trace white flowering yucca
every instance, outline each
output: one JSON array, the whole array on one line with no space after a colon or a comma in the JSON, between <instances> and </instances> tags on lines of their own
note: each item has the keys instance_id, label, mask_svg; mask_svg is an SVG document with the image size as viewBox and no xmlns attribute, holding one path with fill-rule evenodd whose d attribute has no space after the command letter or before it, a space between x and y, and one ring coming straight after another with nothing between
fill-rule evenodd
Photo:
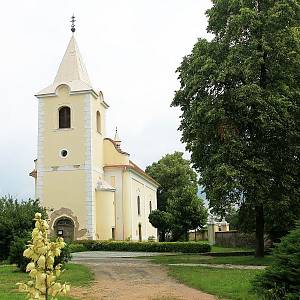
<instances>
[{"instance_id":1,"label":"white flowering yucca","mask_svg":"<svg viewBox=\"0 0 300 300\"><path fill-rule=\"evenodd\" d=\"M34 218L35 222L35 227L32 232L32 237L31 242L26 250L24 251L23 255L32 261L26 266L26 272L28 272L31 280L26 283L17 283L20 291L27 293L27 299L34 300L57 300L57 296L65 294L70 291L70 285L58 283L56 280L61 274L61 266L60 264L54 267L54 258L60 255L61 249L65 247L65 244L63 238L57 238L56 242L50 242L48 239L48 230L49 226L47 221L43 220L40 213L36 213Z\"/></svg>"}]
</instances>

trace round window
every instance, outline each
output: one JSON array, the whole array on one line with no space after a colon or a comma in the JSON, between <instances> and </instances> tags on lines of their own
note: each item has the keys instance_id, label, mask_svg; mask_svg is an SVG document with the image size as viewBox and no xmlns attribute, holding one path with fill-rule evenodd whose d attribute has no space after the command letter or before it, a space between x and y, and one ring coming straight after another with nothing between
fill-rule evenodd
<instances>
[{"instance_id":1,"label":"round window","mask_svg":"<svg viewBox=\"0 0 300 300\"><path fill-rule=\"evenodd\" d=\"M66 156L67 158L68 152L66 149L64 149L60 151L60 153L61 157L65 158Z\"/></svg>"}]
</instances>

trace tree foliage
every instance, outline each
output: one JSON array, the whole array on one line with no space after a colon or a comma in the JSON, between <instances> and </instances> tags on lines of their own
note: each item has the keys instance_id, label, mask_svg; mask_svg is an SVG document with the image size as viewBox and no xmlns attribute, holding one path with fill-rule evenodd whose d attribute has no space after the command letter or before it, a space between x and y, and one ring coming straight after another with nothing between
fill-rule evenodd
<instances>
[{"instance_id":1,"label":"tree foliage","mask_svg":"<svg viewBox=\"0 0 300 300\"><path fill-rule=\"evenodd\" d=\"M276 247L274 251L274 263L265 270L265 272L255 278L254 284L254 288L258 294L265 296L265 299L276 300L285 300L283 299L295 300L299 300L300 284L300 224L298 224L297 228L289 233Z\"/></svg>"},{"instance_id":2,"label":"tree foliage","mask_svg":"<svg viewBox=\"0 0 300 300\"><path fill-rule=\"evenodd\" d=\"M224 217L226 221L230 224L230 230L236 230L240 229L240 225L241 221L239 217L239 210L234 207L230 207L226 212L227 213L223 216L222 217ZM221 222L222 218L220 218L219 222L220 220Z\"/></svg>"},{"instance_id":3,"label":"tree foliage","mask_svg":"<svg viewBox=\"0 0 300 300\"><path fill-rule=\"evenodd\" d=\"M203 226L205 224L207 217L207 212L203 205L203 201L197 196L198 187L197 182L197 176L193 169L190 166L190 162L182 157L184 153L176 152L173 154L167 154L157 162L154 163L146 168L146 172L157 181L160 185L157 198L158 210L154 211L150 214L149 219L153 226L159 229L163 241L166 233L170 233L173 240L178 240L182 238L186 239L188 230Z\"/></svg>"},{"instance_id":4,"label":"tree foliage","mask_svg":"<svg viewBox=\"0 0 300 300\"><path fill-rule=\"evenodd\" d=\"M27 235L34 227L34 221L33 221L35 213L38 212L42 213L43 218L47 216L45 208L42 208L37 200L20 201L12 199L11 197L5 197L0 199L0 259L7 259L9 254L11 242L15 240L19 237L23 237Z\"/></svg>"},{"instance_id":5,"label":"tree foliage","mask_svg":"<svg viewBox=\"0 0 300 300\"><path fill-rule=\"evenodd\" d=\"M173 219L171 214L165 211L162 211L158 209L157 210L153 210L149 215L149 221L153 226L159 230L162 241L165 241L165 237L166 233L170 232L172 227Z\"/></svg>"},{"instance_id":6,"label":"tree foliage","mask_svg":"<svg viewBox=\"0 0 300 300\"><path fill-rule=\"evenodd\" d=\"M10 250L8 260L10 264L16 264L20 271L25 272L27 264L31 261L27 258L22 255L25 250L29 240L30 240L30 233L28 232L25 236L21 237L17 237L11 242L10 246Z\"/></svg>"},{"instance_id":7,"label":"tree foliage","mask_svg":"<svg viewBox=\"0 0 300 300\"><path fill-rule=\"evenodd\" d=\"M178 70L181 85L171 105L180 107L182 111L181 122L182 140L191 154L191 160L200 175L200 184L204 186L207 197L215 212L222 215L232 204L244 204L252 214L252 219L256 219L257 256L263 255L264 222L280 224L283 215L287 231L299 215L299 206L300 191L299 187L300 91L300 1L247 0L243 1L225 0L213 0L213 6L207 13L209 25L207 31L213 35L212 40L199 39L190 55L186 56Z\"/></svg>"}]
</instances>

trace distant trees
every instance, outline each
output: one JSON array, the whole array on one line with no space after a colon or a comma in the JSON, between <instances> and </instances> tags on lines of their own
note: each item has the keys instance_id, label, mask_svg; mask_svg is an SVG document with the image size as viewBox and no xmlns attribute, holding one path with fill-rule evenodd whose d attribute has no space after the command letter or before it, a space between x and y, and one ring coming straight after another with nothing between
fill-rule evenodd
<instances>
[{"instance_id":1,"label":"distant trees","mask_svg":"<svg viewBox=\"0 0 300 300\"><path fill-rule=\"evenodd\" d=\"M41 207L38 200L19 201L14 199L10 197L4 197L0 199L0 259L7 259L9 255L11 245L13 241L26 237L30 231L34 228L34 222L33 220L36 212L40 212L44 218L47 216L45 209Z\"/></svg>"},{"instance_id":2,"label":"distant trees","mask_svg":"<svg viewBox=\"0 0 300 300\"><path fill-rule=\"evenodd\" d=\"M166 155L156 162L146 168L146 172L160 184L157 197L158 209L153 211L149 216L149 220L152 225L158 229L161 241L165 241L167 234L175 241L181 239L187 240L187 235L189 230L201 227L206 223L207 217L207 211L204 206L202 200L197 195L198 190L197 179L197 175L190 166L190 162L182 157L184 153L176 152L175 153Z\"/></svg>"},{"instance_id":3,"label":"distant trees","mask_svg":"<svg viewBox=\"0 0 300 300\"><path fill-rule=\"evenodd\" d=\"M282 0L274 1L242 1L212 0L213 6L207 11L208 21L208 32L213 35L213 40L199 39L190 55L186 56L178 70L181 87L176 93L172 105L180 107L182 112L180 129L183 135L182 140L191 154L191 162L200 176L200 184L204 187L207 198L215 213L222 215L233 205L238 205L249 215L251 220L255 220L254 227L256 234L256 257L264 256L264 237L265 229L272 231L274 235L286 234L289 229L293 227L300 213L300 83L300 2Z\"/></svg>"}]
</instances>

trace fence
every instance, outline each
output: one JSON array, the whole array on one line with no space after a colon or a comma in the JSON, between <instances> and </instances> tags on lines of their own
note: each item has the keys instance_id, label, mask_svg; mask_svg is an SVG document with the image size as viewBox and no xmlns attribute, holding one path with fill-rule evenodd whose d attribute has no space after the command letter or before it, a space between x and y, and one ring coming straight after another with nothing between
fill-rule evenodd
<instances>
[{"instance_id":1,"label":"fence","mask_svg":"<svg viewBox=\"0 0 300 300\"><path fill-rule=\"evenodd\" d=\"M255 243L255 235L250 233L250 234L241 233L234 230L230 231L220 232L215 232L215 243L218 245L225 247L254 247Z\"/></svg>"},{"instance_id":2,"label":"fence","mask_svg":"<svg viewBox=\"0 0 300 300\"><path fill-rule=\"evenodd\" d=\"M208 240L208 231L204 229L205 230L199 230L199 231L197 230L195 234L195 231L190 231L189 234L189 240L191 241Z\"/></svg>"}]
</instances>

